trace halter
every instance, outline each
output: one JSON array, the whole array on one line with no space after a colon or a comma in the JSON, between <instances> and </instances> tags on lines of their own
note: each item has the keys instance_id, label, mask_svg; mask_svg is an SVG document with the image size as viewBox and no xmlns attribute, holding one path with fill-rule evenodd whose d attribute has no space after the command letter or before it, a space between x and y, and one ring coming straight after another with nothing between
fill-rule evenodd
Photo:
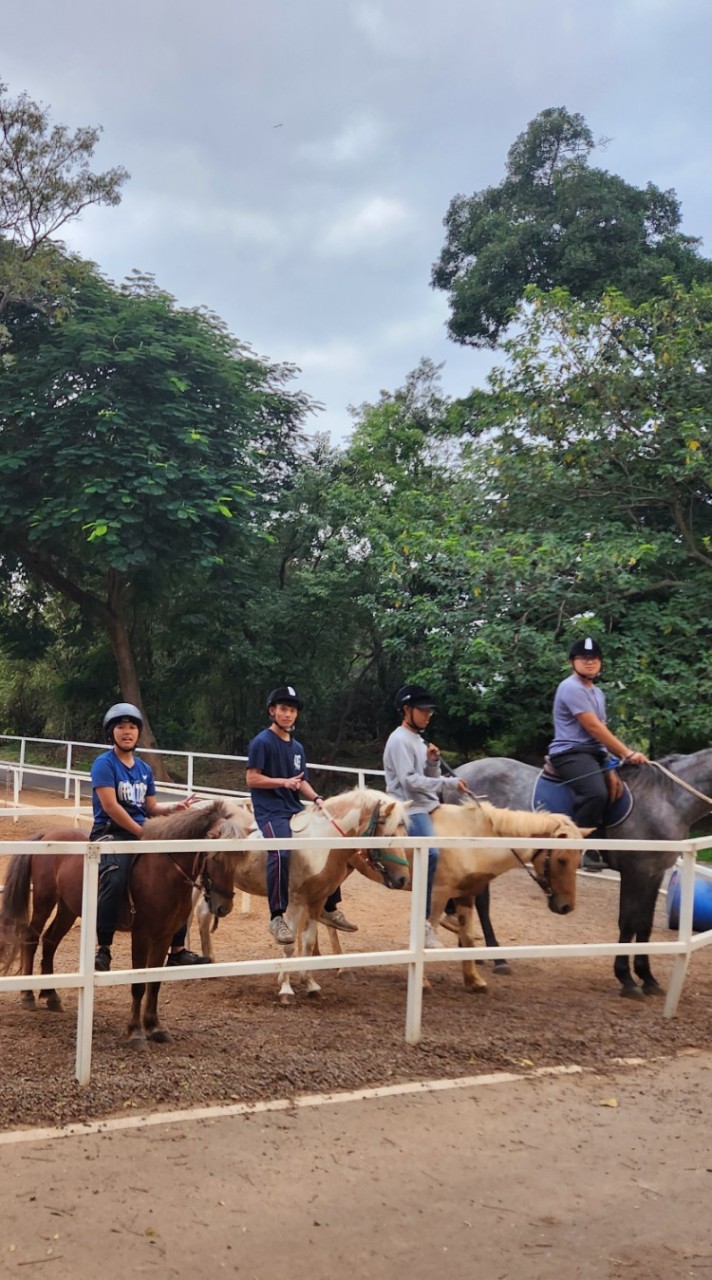
<instances>
[{"instance_id":1,"label":"halter","mask_svg":"<svg viewBox=\"0 0 712 1280\"><path fill-rule=\"evenodd\" d=\"M545 859L541 877L523 860L517 850L511 849L510 851L535 884L540 888L547 898L551 898L553 894L550 875L552 853L551 849L539 849L531 856L531 863L534 864L535 859L544 853Z\"/></svg>"},{"instance_id":2,"label":"halter","mask_svg":"<svg viewBox=\"0 0 712 1280\"><path fill-rule=\"evenodd\" d=\"M214 892L229 901L233 901L236 895L234 890L216 882L211 875L208 869L208 855L206 854L201 880L202 880L203 898L209 906L209 895Z\"/></svg>"},{"instance_id":3,"label":"halter","mask_svg":"<svg viewBox=\"0 0 712 1280\"><path fill-rule=\"evenodd\" d=\"M398 865L408 866L407 860L381 849L367 849L363 851L369 864L385 878L385 868L382 863L392 862ZM377 828L381 819L380 814L381 802L377 801L371 814L365 831L358 834L365 839L377 836ZM338 833L344 838L348 838L347 834L323 804L322 809Z\"/></svg>"},{"instance_id":4,"label":"halter","mask_svg":"<svg viewBox=\"0 0 712 1280\"><path fill-rule=\"evenodd\" d=\"M205 877L205 869L207 858L205 851L201 851L194 855L193 867L190 876L178 863L174 854L170 852L167 855L183 879L195 889L199 889Z\"/></svg>"}]
</instances>

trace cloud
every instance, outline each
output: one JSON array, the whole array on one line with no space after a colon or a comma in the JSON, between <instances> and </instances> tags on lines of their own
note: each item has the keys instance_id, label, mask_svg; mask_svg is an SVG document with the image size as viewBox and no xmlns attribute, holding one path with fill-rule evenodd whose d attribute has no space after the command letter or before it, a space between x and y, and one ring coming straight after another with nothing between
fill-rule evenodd
<instances>
[{"instance_id":1,"label":"cloud","mask_svg":"<svg viewBox=\"0 0 712 1280\"><path fill-rule=\"evenodd\" d=\"M350 210L334 220L321 238L317 248L320 255L349 256L361 253L364 248L378 247L390 241L401 232L410 217L407 207L399 200L382 196L373 196L362 201Z\"/></svg>"},{"instance_id":2,"label":"cloud","mask_svg":"<svg viewBox=\"0 0 712 1280\"><path fill-rule=\"evenodd\" d=\"M290 359L305 373L349 374L362 370L368 356L367 348L355 342L343 340L331 340L321 345L315 345L290 354Z\"/></svg>"},{"instance_id":3,"label":"cloud","mask_svg":"<svg viewBox=\"0 0 712 1280\"><path fill-rule=\"evenodd\" d=\"M348 120L341 130L335 134L318 141L304 143L299 146L296 153L296 157L321 166L344 165L356 163L372 157L381 147L385 134L384 126L375 116L362 114Z\"/></svg>"}]
</instances>

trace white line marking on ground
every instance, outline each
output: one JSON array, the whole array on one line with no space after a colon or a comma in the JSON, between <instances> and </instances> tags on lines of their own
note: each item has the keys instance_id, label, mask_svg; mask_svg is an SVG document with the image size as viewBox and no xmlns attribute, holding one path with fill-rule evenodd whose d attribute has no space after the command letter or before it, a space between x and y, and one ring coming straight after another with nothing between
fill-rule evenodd
<instances>
[{"instance_id":1,"label":"white line marking on ground","mask_svg":"<svg viewBox=\"0 0 712 1280\"><path fill-rule=\"evenodd\" d=\"M380 1086L347 1092L299 1095L295 1097L165 1112L149 1113L71 1124L61 1128L40 1128L0 1133L0 1146L31 1142L48 1141L70 1137L83 1136L171 1124L220 1119L231 1116L248 1115L416 1094L425 1094L458 1089L519 1082L537 1077L582 1074L583 1068L577 1065L546 1067L520 1073L504 1072L457 1078L409 1082L387 1086Z\"/></svg>"}]
</instances>

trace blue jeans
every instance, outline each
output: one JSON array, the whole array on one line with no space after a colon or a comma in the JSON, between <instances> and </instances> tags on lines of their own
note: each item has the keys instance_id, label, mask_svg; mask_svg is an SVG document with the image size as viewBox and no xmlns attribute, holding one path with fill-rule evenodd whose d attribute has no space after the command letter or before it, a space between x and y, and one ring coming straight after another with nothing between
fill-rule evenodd
<instances>
[{"instance_id":1,"label":"blue jeans","mask_svg":"<svg viewBox=\"0 0 712 1280\"><path fill-rule=\"evenodd\" d=\"M408 834L415 836L429 836L434 834L432 820L428 813L410 814L407 823ZM426 918L430 918L431 906L432 889L438 863L438 848L429 848L428 853L427 885L426 900Z\"/></svg>"}]
</instances>

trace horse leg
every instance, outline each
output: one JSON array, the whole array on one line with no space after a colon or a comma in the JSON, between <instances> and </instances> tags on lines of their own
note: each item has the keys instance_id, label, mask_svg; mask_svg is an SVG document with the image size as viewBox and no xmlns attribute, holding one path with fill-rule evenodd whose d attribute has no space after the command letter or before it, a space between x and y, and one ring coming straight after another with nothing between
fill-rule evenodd
<instances>
[{"instance_id":1,"label":"horse leg","mask_svg":"<svg viewBox=\"0 0 712 1280\"><path fill-rule=\"evenodd\" d=\"M59 944L71 927L77 917L74 911L69 908L64 902L59 901L55 915L49 927L42 936L41 967L41 974L53 974L53 963L56 950ZM41 989L38 996L47 1001L47 1007L49 1011L59 1012L63 1010L62 1002L55 988Z\"/></svg>"},{"instance_id":2,"label":"horse leg","mask_svg":"<svg viewBox=\"0 0 712 1280\"><path fill-rule=\"evenodd\" d=\"M39 944L43 929L55 905L54 899L46 902L35 892L32 907L32 916L29 924L24 928L20 952L20 972L22 976L32 976L34 961L37 948ZM29 1011L35 1011L37 1007L34 990L27 990L22 993L21 1002L22 1006ZM46 972L43 966L42 972Z\"/></svg>"},{"instance_id":3,"label":"horse leg","mask_svg":"<svg viewBox=\"0 0 712 1280\"><path fill-rule=\"evenodd\" d=\"M648 887L648 891L640 905L640 916L646 918L646 923L639 925L635 937L635 941L645 944L649 941L652 930L656 902L663 876L653 878ZM641 982L644 996L663 996L665 992L652 973L649 955L635 955L633 962L634 972Z\"/></svg>"},{"instance_id":4,"label":"horse leg","mask_svg":"<svg viewBox=\"0 0 712 1280\"><path fill-rule=\"evenodd\" d=\"M628 869L630 863L621 867L620 907L619 914L619 941L626 943L634 941L646 942L650 937L658 891L662 880L662 875L652 877L646 872L641 876L637 868ZM648 956L634 956L634 969L644 986L639 988L631 973L628 956L615 956L614 973L621 985L621 996L639 1000L644 998L644 994L660 994L662 990L652 974Z\"/></svg>"},{"instance_id":5,"label":"horse leg","mask_svg":"<svg viewBox=\"0 0 712 1280\"><path fill-rule=\"evenodd\" d=\"M475 945L474 928L473 903L472 898L459 898L457 902L457 915L460 928L458 943L459 947L471 947ZM480 974L476 964L471 959L462 962L464 984L467 991L476 994L481 994L488 988L485 980Z\"/></svg>"},{"instance_id":6,"label":"horse leg","mask_svg":"<svg viewBox=\"0 0 712 1280\"><path fill-rule=\"evenodd\" d=\"M211 935L217 924L217 918L212 915L204 898L200 897L195 910L201 942L201 954L214 962L215 958ZM186 938L186 947L189 942Z\"/></svg>"},{"instance_id":7,"label":"horse leg","mask_svg":"<svg viewBox=\"0 0 712 1280\"><path fill-rule=\"evenodd\" d=\"M475 896L474 903L483 933L486 946L495 947L499 946L491 921L489 912L490 904L490 888L488 884L482 892ZM493 964L494 974L508 975L512 972L508 961L504 959L495 959Z\"/></svg>"},{"instance_id":8,"label":"horse leg","mask_svg":"<svg viewBox=\"0 0 712 1280\"><path fill-rule=\"evenodd\" d=\"M299 952L303 955L319 955L318 940L318 916L323 908L323 904L315 915L307 914L306 922L298 939ZM306 992L309 997L318 998L321 994L321 988L310 971L305 971L303 976L306 988Z\"/></svg>"}]
</instances>

